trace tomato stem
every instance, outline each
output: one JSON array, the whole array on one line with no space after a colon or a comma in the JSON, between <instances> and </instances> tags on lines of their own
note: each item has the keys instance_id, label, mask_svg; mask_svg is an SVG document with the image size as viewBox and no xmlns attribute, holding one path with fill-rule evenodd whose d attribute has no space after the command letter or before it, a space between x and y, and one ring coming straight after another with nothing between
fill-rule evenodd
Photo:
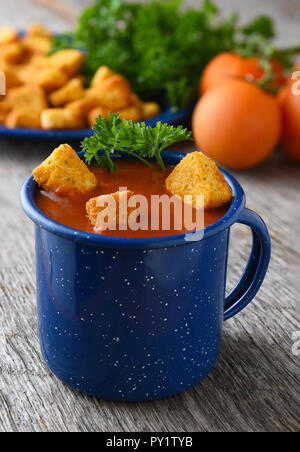
<instances>
[{"instance_id":1,"label":"tomato stem","mask_svg":"<svg viewBox=\"0 0 300 452\"><path fill-rule=\"evenodd\" d=\"M275 59L281 57L294 55L298 53L300 53L300 43L297 44L297 45L290 47L280 49L276 49L273 54L273 56Z\"/></svg>"}]
</instances>

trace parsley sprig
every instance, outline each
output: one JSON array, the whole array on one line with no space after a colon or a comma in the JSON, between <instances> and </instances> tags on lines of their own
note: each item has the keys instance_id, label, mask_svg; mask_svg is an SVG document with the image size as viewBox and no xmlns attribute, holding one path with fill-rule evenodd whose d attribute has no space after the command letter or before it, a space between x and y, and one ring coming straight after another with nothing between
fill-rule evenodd
<instances>
[{"instance_id":1,"label":"parsley sprig","mask_svg":"<svg viewBox=\"0 0 300 452\"><path fill-rule=\"evenodd\" d=\"M94 159L95 159L99 167L103 167L113 173L117 168L115 161L111 158L115 151L123 152L136 158L148 165L153 166L149 160L154 158L162 170L165 170L165 165L161 155L162 150L176 143L186 140L192 140L192 133L180 126L174 127L165 123L158 122L156 127L146 126L145 122L136 123L122 119L119 114L109 113L109 119L104 119L101 115L97 118L94 127L95 134L91 137L87 137L82 143L82 148L84 152L84 156L87 164L91 164ZM99 150L104 151L99 154Z\"/></svg>"}]
</instances>

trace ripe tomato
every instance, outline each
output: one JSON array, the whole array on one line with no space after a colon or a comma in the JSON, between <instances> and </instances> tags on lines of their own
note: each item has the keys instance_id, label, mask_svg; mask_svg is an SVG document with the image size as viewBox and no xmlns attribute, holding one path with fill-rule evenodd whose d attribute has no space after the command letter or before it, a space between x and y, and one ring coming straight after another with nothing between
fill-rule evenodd
<instances>
[{"instance_id":1,"label":"ripe tomato","mask_svg":"<svg viewBox=\"0 0 300 452\"><path fill-rule=\"evenodd\" d=\"M278 100L281 108L283 128L282 133L281 145L284 151L291 157L300 161L300 97L299 82L290 83L279 92L278 96Z\"/></svg>"},{"instance_id":2,"label":"ripe tomato","mask_svg":"<svg viewBox=\"0 0 300 452\"><path fill-rule=\"evenodd\" d=\"M250 57L246 58L236 54L228 53L221 53L211 60L204 71L200 83L200 93L204 93L227 79L240 78L245 79L252 78L256 80L262 79L265 73L264 69L260 66L260 62L258 58ZM271 62L273 69L273 79L270 84L270 88L275 88L284 85L286 79L283 67L276 60L272 60Z\"/></svg>"},{"instance_id":3,"label":"ripe tomato","mask_svg":"<svg viewBox=\"0 0 300 452\"><path fill-rule=\"evenodd\" d=\"M279 141L281 130L281 117L279 105L277 99L258 87L243 80L230 80L219 85L205 93L198 103L193 114L192 123L193 132L196 143L201 150L220 164L226 167L238 170L250 168L264 161L269 155Z\"/></svg>"}]
</instances>

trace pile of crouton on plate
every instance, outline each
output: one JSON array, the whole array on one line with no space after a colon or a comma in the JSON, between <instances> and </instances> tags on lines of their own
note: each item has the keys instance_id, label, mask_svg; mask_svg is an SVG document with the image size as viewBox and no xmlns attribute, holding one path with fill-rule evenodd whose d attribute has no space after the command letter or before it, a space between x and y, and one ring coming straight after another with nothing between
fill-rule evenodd
<instances>
[{"instance_id":1,"label":"pile of crouton on plate","mask_svg":"<svg viewBox=\"0 0 300 452\"><path fill-rule=\"evenodd\" d=\"M65 49L48 56L53 38L51 32L41 25L33 23L28 29L25 35L21 36L11 27L0 28L0 70L5 74L6 80L7 95L0 105L0 123L10 128L17 127L51 129L80 129L94 125L96 119L100 114L107 118L109 112L119 112L122 118L135 121L146 119L156 116L160 110L159 104L152 102L143 103L137 95L133 93L129 84L123 76L115 73L109 68L105 66L101 66L93 77L90 86L86 89L86 81L81 72L84 64L84 53L76 49Z\"/></svg>"}]
</instances>

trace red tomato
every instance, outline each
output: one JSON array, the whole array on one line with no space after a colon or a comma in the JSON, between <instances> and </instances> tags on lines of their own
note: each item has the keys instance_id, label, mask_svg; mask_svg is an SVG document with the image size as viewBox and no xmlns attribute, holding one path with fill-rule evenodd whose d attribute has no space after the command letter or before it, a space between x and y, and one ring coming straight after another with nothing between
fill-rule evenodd
<instances>
[{"instance_id":1,"label":"red tomato","mask_svg":"<svg viewBox=\"0 0 300 452\"><path fill-rule=\"evenodd\" d=\"M203 73L200 83L200 93L204 93L210 89L224 82L224 80L239 78L259 80L263 78L265 72L261 66L258 58L250 57L246 58L236 54L228 53L221 53L210 61ZM284 69L277 60L272 60L271 62L273 69L273 79L270 84L270 88L275 88L285 84L286 80Z\"/></svg>"},{"instance_id":2,"label":"red tomato","mask_svg":"<svg viewBox=\"0 0 300 452\"><path fill-rule=\"evenodd\" d=\"M279 92L278 97L279 103L281 108L283 128L281 144L284 151L291 157L299 161L300 161L300 82L296 80L291 82Z\"/></svg>"},{"instance_id":3,"label":"red tomato","mask_svg":"<svg viewBox=\"0 0 300 452\"><path fill-rule=\"evenodd\" d=\"M250 168L264 161L274 149L280 139L281 127L281 117L279 105L276 97L270 95L260 88L251 83L241 80L229 80L207 91L199 101L193 114L192 123L193 134L196 144L203 152L223 166L237 170Z\"/></svg>"}]
</instances>

